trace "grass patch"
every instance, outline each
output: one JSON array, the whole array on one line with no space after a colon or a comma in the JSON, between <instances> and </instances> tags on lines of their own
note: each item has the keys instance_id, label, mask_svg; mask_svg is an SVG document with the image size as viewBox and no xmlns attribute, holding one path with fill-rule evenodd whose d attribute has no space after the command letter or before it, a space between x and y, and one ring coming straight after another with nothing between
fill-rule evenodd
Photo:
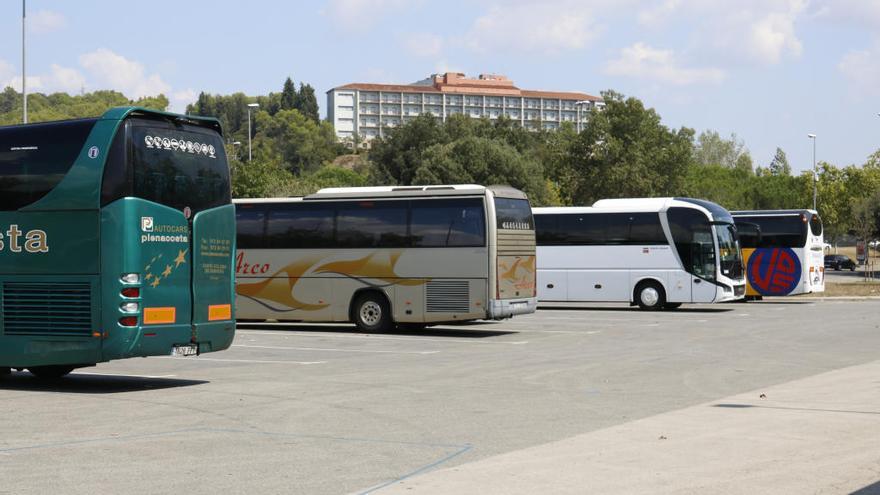
<instances>
[{"instance_id":1,"label":"grass patch","mask_svg":"<svg viewBox=\"0 0 880 495\"><path fill-rule=\"evenodd\" d=\"M824 297L857 296L880 296L880 281L876 281L845 283L825 282L825 292L806 294L802 297Z\"/></svg>"}]
</instances>

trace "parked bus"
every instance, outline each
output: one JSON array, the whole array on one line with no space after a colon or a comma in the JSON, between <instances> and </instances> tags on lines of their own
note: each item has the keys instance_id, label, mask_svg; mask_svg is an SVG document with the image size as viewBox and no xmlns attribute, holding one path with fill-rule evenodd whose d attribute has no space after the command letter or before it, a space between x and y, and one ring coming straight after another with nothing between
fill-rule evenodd
<instances>
[{"instance_id":1,"label":"parked bus","mask_svg":"<svg viewBox=\"0 0 880 495\"><path fill-rule=\"evenodd\" d=\"M735 222L742 226L755 225L758 231L753 235L742 235L743 252L746 267L747 299L759 299L765 296L782 296L824 291L824 252L823 225L820 217L815 210L755 210L732 212Z\"/></svg>"},{"instance_id":2,"label":"parked bus","mask_svg":"<svg viewBox=\"0 0 880 495\"><path fill-rule=\"evenodd\" d=\"M354 322L362 331L384 331L398 325L408 327L482 319L499 319L532 312L536 309L534 227L527 195L513 188L470 185L440 186L331 188L303 198L236 200L238 233L237 274L237 315L242 319L320 322Z\"/></svg>"},{"instance_id":3,"label":"parked bus","mask_svg":"<svg viewBox=\"0 0 880 495\"><path fill-rule=\"evenodd\" d=\"M231 203L230 174L217 120L169 114L140 108L116 108L97 118L0 127L0 371L26 368L38 377L58 377L78 368L110 360L140 356L195 354L226 349L234 336L234 207Z\"/></svg>"},{"instance_id":4,"label":"parked bus","mask_svg":"<svg viewBox=\"0 0 880 495\"><path fill-rule=\"evenodd\" d=\"M689 198L600 199L591 207L554 207L534 209L538 248L538 300L544 302L566 301L627 302L646 310L673 309L684 303L711 303L741 299L745 292L742 259L736 230L729 212L715 203Z\"/></svg>"}]
</instances>

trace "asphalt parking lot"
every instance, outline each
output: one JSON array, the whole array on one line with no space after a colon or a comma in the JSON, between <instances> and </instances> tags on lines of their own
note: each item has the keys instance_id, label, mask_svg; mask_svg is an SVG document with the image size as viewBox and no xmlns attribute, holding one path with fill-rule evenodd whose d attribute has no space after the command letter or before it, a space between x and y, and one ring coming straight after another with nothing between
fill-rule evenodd
<instances>
[{"instance_id":1,"label":"asphalt parking lot","mask_svg":"<svg viewBox=\"0 0 880 495\"><path fill-rule=\"evenodd\" d=\"M220 493L382 493L436 470L456 467L648 418L712 401L875 361L880 357L880 301L776 299L757 303L683 307L680 311L648 313L622 306L583 305L543 308L538 313L501 322L381 334L362 334L345 325L241 324L232 349L195 358L151 358L114 362L79 371L56 384L45 385L20 372L0 380L0 481L0 494L43 493ZM554 478L546 479L546 493L554 493Z\"/></svg>"}]
</instances>

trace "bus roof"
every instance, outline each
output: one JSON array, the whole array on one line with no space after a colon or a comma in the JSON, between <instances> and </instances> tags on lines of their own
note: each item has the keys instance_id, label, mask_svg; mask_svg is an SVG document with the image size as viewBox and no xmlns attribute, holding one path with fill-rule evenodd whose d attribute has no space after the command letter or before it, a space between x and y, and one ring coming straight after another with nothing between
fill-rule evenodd
<instances>
[{"instance_id":1,"label":"bus roof","mask_svg":"<svg viewBox=\"0 0 880 495\"><path fill-rule=\"evenodd\" d=\"M159 118L176 122L192 124L211 128L222 134L220 122L216 118L171 113L142 107L131 106L127 107L114 107L104 112L97 120L122 120L129 117L146 117ZM24 126L36 126L50 124L59 124L80 122L86 120L93 120L94 118L86 118L66 119L53 121L37 122L25 124L18 124L7 126L0 126L0 130L13 127L18 128Z\"/></svg>"},{"instance_id":2,"label":"bus roof","mask_svg":"<svg viewBox=\"0 0 880 495\"><path fill-rule=\"evenodd\" d=\"M609 213L624 213L659 212L674 206L699 209L708 214L716 221L733 222L729 212L721 206L709 201L689 198L667 197L663 198L635 198L605 199L596 201L592 207L555 207L533 208L534 212L538 214L545 213L596 213L600 212Z\"/></svg>"},{"instance_id":3,"label":"bus roof","mask_svg":"<svg viewBox=\"0 0 880 495\"><path fill-rule=\"evenodd\" d=\"M527 199L526 194L514 188L506 186L484 186L472 184L458 184L455 185L401 186L354 187L324 188L313 194L303 197L281 198L262 198L236 199L235 203L260 203L289 202L334 199L355 199L412 197L456 196L467 195L483 196L488 191L492 191L496 196Z\"/></svg>"},{"instance_id":4,"label":"bus roof","mask_svg":"<svg viewBox=\"0 0 880 495\"><path fill-rule=\"evenodd\" d=\"M744 210L730 211L731 215L735 217L740 216L781 216L798 215L806 213L813 215L817 214L816 210L806 209L790 209L788 210Z\"/></svg>"}]
</instances>

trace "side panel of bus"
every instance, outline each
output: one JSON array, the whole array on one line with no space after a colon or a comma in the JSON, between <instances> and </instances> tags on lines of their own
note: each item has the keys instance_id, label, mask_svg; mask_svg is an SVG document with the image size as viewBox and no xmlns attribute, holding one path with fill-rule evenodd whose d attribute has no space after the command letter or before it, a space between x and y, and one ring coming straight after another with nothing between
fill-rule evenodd
<instances>
[{"instance_id":1,"label":"side panel of bus","mask_svg":"<svg viewBox=\"0 0 880 495\"><path fill-rule=\"evenodd\" d=\"M16 212L0 213L0 266L4 267L0 277L0 297L2 304L0 315L0 366L21 367L72 363L91 364L100 361L101 337L99 283L97 263L98 258L97 213L93 211L76 212Z\"/></svg>"}]
</instances>

